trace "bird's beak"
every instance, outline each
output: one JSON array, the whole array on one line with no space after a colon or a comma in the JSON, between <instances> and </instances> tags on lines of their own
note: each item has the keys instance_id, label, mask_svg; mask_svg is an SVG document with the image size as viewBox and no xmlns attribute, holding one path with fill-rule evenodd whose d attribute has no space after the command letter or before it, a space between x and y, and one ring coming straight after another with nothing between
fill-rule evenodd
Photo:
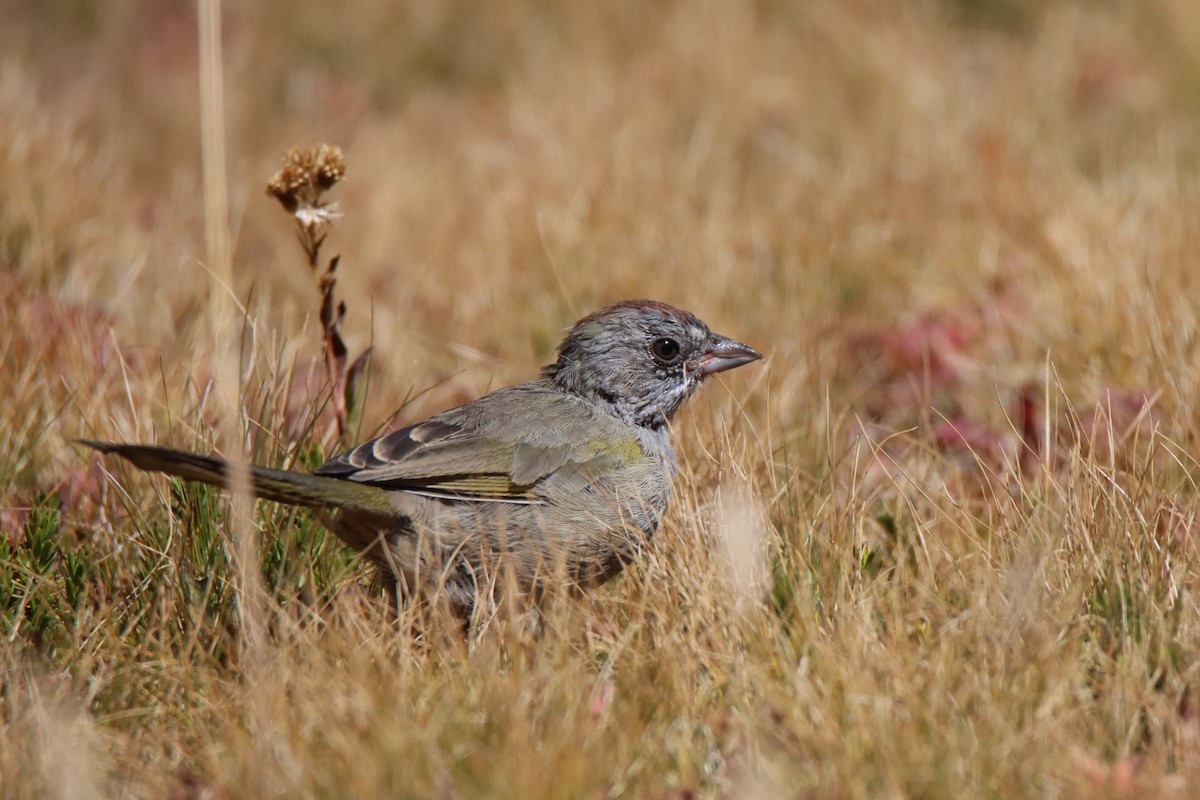
<instances>
[{"instance_id":1,"label":"bird's beak","mask_svg":"<svg viewBox=\"0 0 1200 800\"><path fill-rule=\"evenodd\" d=\"M746 345L716 334L710 334L709 344L700 360L700 373L705 376L725 371L762 359L761 353Z\"/></svg>"}]
</instances>

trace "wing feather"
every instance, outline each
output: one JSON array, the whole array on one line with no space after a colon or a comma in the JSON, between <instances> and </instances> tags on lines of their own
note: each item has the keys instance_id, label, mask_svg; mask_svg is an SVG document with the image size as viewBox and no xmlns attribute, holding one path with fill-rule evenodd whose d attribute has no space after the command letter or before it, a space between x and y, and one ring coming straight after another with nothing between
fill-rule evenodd
<instances>
[{"instance_id":1,"label":"wing feather","mask_svg":"<svg viewBox=\"0 0 1200 800\"><path fill-rule=\"evenodd\" d=\"M543 501L548 487L581 489L632 460L646 457L634 430L618 419L543 383L535 382L504 389L406 428L384 435L339 455L315 471L320 474L429 496L487 501L535 503ZM513 419L529 420L532 407L538 410L536 425L514 426Z\"/></svg>"}]
</instances>

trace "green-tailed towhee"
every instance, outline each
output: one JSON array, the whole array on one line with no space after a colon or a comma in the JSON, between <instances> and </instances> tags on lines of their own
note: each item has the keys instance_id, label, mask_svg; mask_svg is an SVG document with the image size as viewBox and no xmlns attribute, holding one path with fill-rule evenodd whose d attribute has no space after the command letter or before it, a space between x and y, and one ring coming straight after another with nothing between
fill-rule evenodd
<instances>
[{"instance_id":1,"label":"green-tailed towhee","mask_svg":"<svg viewBox=\"0 0 1200 800\"><path fill-rule=\"evenodd\" d=\"M264 499L318 508L325 522L344 542L375 562L401 595L436 599L466 619L481 601L491 606L507 585L525 594L539 591L550 577L563 575L574 585L596 584L616 575L655 531L667 504L676 463L666 424L706 377L762 358L753 348L714 333L695 315L660 302L638 300L618 303L579 320L559 346L557 362L544 368L539 379L498 391L341 453L311 474L250 467L253 492ZM101 451L120 455L140 468L222 486L228 481L226 461L155 446L84 442Z\"/></svg>"}]
</instances>

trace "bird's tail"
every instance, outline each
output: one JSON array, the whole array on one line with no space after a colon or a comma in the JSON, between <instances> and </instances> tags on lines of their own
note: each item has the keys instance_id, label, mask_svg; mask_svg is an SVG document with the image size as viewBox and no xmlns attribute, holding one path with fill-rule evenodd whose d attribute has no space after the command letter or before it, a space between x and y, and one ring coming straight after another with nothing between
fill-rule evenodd
<instances>
[{"instance_id":1,"label":"bird's tail","mask_svg":"<svg viewBox=\"0 0 1200 800\"><path fill-rule=\"evenodd\" d=\"M318 508L338 508L388 516L396 513L387 499L386 493L382 488L348 480L303 473L265 468L251 465L248 469L253 493L261 498L286 504ZM163 473L224 488L229 486L230 468L227 460L157 446L108 443L79 439L79 443L105 453L117 454L142 470Z\"/></svg>"}]
</instances>

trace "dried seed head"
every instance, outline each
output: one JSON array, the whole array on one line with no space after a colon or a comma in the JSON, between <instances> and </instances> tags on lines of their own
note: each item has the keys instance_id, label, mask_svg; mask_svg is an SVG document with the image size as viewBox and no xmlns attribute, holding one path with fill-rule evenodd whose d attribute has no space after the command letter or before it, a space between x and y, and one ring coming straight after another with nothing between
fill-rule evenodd
<instances>
[{"instance_id":1,"label":"dried seed head","mask_svg":"<svg viewBox=\"0 0 1200 800\"><path fill-rule=\"evenodd\" d=\"M275 197L288 212L296 214L298 209L307 211L320 210L326 207L321 196L345 176L345 162L340 148L324 143L314 148L293 148L285 156L283 168L267 183L266 192Z\"/></svg>"},{"instance_id":2,"label":"dried seed head","mask_svg":"<svg viewBox=\"0 0 1200 800\"><path fill-rule=\"evenodd\" d=\"M341 150L337 147L323 143L318 147L314 162L315 175L314 180L317 187L323 190L329 189L345 176L345 162Z\"/></svg>"}]
</instances>

